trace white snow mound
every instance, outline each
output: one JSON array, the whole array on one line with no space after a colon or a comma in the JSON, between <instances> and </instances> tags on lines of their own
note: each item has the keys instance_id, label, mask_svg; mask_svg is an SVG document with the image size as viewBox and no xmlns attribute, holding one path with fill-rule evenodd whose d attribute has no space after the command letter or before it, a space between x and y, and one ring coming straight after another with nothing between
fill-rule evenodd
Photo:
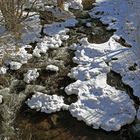
<instances>
[{"instance_id":1,"label":"white snow mound","mask_svg":"<svg viewBox=\"0 0 140 140\"><path fill-rule=\"evenodd\" d=\"M46 113L50 113L54 112L59 111L62 109L67 109L68 107L68 106L64 104L64 101L62 96L52 95L47 95L40 92L36 92L32 97L32 98L27 100L26 102L28 106L32 109L37 109L35 110L40 111Z\"/></svg>"}]
</instances>

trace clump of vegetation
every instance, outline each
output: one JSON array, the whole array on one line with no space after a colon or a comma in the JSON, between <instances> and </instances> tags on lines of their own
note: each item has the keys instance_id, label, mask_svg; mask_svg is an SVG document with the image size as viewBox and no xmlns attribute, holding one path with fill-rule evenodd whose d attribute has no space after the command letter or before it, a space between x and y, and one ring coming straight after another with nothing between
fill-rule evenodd
<instances>
[{"instance_id":1,"label":"clump of vegetation","mask_svg":"<svg viewBox=\"0 0 140 140\"><path fill-rule=\"evenodd\" d=\"M64 10L64 0L57 0L57 7L62 8L60 9Z\"/></svg>"},{"instance_id":2,"label":"clump of vegetation","mask_svg":"<svg viewBox=\"0 0 140 140\"><path fill-rule=\"evenodd\" d=\"M29 15L30 9L25 15L24 10L24 6L27 2L29 0L0 0L0 9L3 19L5 27L10 31L15 32L19 31L21 28L22 27L21 24ZM34 0L32 3L31 9L33 6L37 0Z\"/></svg>"}]
</instances>

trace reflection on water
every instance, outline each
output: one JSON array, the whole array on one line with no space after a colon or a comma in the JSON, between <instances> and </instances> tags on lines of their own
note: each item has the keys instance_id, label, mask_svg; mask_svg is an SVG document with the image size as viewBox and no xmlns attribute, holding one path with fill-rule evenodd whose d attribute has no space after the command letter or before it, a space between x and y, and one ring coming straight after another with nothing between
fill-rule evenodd
<instances>
[{"instance_id":1,"label":"reflection on water","mask_svg":"<svg viewBox=\"0 0 140 140\"><path fill-rule=\"evenodd\" d=\"M34 140L125 140L120 134L120 132L114 133L108 133L104 131L100 130L95 130L85 124L84 122L80 121L79 121L71 116L69 112L65 111L63 111L49 115L42 113L36 112L32 110L30 110L25 104L17 116L16 123L16 127L18 127L20 131L19 132L19 139L29 140L27 139Z\"/></svg>"}]
</instances>

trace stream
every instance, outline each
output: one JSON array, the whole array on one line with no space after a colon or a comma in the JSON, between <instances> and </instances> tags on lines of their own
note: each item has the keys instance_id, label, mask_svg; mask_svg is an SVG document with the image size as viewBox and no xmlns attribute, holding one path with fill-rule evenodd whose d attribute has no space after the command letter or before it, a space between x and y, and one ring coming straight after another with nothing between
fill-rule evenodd
<instances>
[{"instance_id":1,"label":"stream","mask_svg":"<svg viewBox=\"0 0 140 140\"><path fill-rule=\"evenodd\" d=\"M30 85L36 85L45 86L48 91L48 94L53 95L51 94L63 95L65 98L65 103L69 104L73 103L77 101L77 96L73 95L69 96L65 94L64 89L66 86L75 81L74 79L71 79L67 76L71 69L77 65L73 63L72 58L74 55L73 51L69 50L69 46L73 43L80 39L84 37L88 37L88 41L91 43L102 43L107 41L113 34L114 30L107 30L107 25L103 25L99 19L91 19L88 13L91 8L92 8L91 4L95 0L83 0L84 7L84 11L75 10L71 10L77 18L76 19L80 22L74 28L70 28L70 30L68 34L70 37L67 41L63 42L62 46L56 50L49 50L48 56L44 55L38 59L31 59L27 64L23 65L21 69L17 71L8 71L10 72L4 76L6 77L1 77L0 84L4 87L9 87L11 83L15 78L19 80L18 84L17 84L13 90L16 90L17 94L25 90L27 86L22 80L23 78L23 73L29 68L27 67L32 67L39 68L40 77L34 82ZM124 126L120 131L116 132L106 132L102 130L96 130L91 127L86 125L85 123L74 118L71 115L68 111L61 111L56 113L48 114L43 113L30 109L23 101L22 103L19 101L18 106L18 111L14 117L14 123L9 125L12 125L14 130L14 134L6 134L7 139L1 138L7 140L132 140L133 138L130 133L129 129L131 129L131 125ZM108 84L122 90L124 90L131 94L132 90L125 86L124 86L121 80L120 76L112 72L108 76ZM58 73L47 71L45 71L46 61L47 63L48 58L58 65L62 69ZM30 92L27 97L20 97L25 101L34 94ZM89 22L92 24L92 28L88 28L86 25L87 22ZM1 125L2 125L4 121L2 115L0 115ZM0 134L3 135L4 131L10 132L4 129L5 130L0 130ZM42 14L42 23L45 23L45 21ZM19 96L15 96L17 100ZM32 46L36 46L33 43ZM30 52L33 50L27 50ZM4 111L0 112L3 113ZM19 105L21 103L22 105Z\"/></svg>"}]
</instances>

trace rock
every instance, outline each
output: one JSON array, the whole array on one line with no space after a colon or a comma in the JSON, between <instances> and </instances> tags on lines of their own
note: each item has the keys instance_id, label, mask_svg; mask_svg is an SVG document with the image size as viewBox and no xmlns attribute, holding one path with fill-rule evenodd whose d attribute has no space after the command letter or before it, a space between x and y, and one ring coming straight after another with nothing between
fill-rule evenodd
<instances>
[{"instance_id":1,"label":"rock","mask_svg":"<svg viewBox=\"0 0 140 140\"><path fill-rule=\"evenodd\" d=\"M3 98L7 97L7 94L8 96L10 92L10 88L3 88L5 89L1 89L0 92L0 99L2 103Z\"/></svg>"},{"instance_id":2,"label":"rock","mask_svg":"<svg viewBox=\"0 0 140 140\"><path fill-rule=\"evenodd\" d=\"M7 72L7 68L3 66L1 67L0 68L0 75L6 74Z\"/></svg>"},{"instance_id":3,"label":"rock","mask_svg":"<svg viewBox=\"0 0 140 140\"><path fill-rule=\"evenodd\" d=\"M31 81L35 81L39 76L39 72L38 74L37 69L32 69L34 70L27 70L29 71L25 74L24 75L24 81L29 84Z\"/></svg>"},{"instance_id":4,"label":"rock","mask_svg":"<svg viewBox=\"0 0 140 140\"><path fill-rule=\"evenodd\" d=\"M58 72L59 71L59 67L58 67L54 65L49 65L46 67L46 71L47 70L55 72Z\"/></svg>"},{"instance_id":5,"label":"rock","mask_svg":"<svg viewBox=\"0 0 140 140\"><path fill-rule=\"evenodd\" d=\"M27 100L26 102L28 106L32 109L34 109L38 111L44 112L45 113L49 113L49 114L53 112L60 111L62 109L67 109L68 107L68 105L64 104L64 100L62 99L65 97L54 95L47 95L40 92L36 92L32 97L32 98Z\"/></svg>"},{"instance_id":6,"label":"rock","mask_svg":"<svg viewBox=\"0 0 140 140\"><path fill-rule=\"evenodd\" d=\"M3 97L4 96L0 95L0 105L3 101Z\"/></svg>"},{"instance_id":7,"label":"rock","mask_svg":"<svg viewBox=\"0 0 140 140\"><path fill-rule=\"evenodd\" d=\"M89 21L87 24L86 22L86 27L92 27L92 25Z\"/></svg>"},{"instance_id":8,"label":"rock","mask_svg":"<svg viewBox=\"0 0 140 140\"><path fill-rule=\"evenodd\" d=\"M137 118L140 122L140 106L137 112Z\"/></svg>"},{"instance_id":9,"label":"rock","mask_svg":"<svg viewBox=\"0 0 140 140\"><path fill-rule=\"evenodd\" d=\"M10 65L10 69L13 70L17 70L21 68L22 64L18 62L12 61L8 64Z\"/></svg>"},{"instance_id":10,"label":"rock","mask_svg":"<svg viewBox=\"0 0 140 140\"><path fill-rule=\"evenodd\" d=\"M130 135L132 138L132 139L136 140L134 139L139 140L140 138L140 124L138 123L136 123L136 124L132 126L129 130Z\"/></svg>"}]
</instances>

